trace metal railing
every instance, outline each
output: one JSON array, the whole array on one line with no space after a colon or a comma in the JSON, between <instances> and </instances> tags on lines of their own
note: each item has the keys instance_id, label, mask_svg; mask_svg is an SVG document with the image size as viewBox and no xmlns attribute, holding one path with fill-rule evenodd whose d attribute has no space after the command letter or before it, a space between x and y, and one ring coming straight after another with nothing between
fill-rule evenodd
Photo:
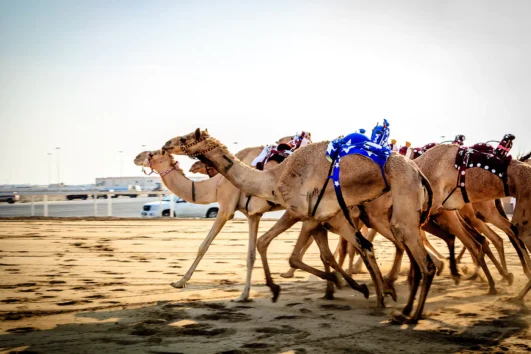
<instances>
[{"instance_id":1,"label":"metal railing","mask_svg":"<svg viewBox=\"0 0 531 354\"><path fill-rule=\"evenodd\" d=\"M170 195L170 217L174 217L174 201L175 196L169 191L124 191L108 192L86 191L58 191L54 192L50 191L22 191L16 193L20 196L30 196L30 215L35 217L36 196L42 196L43 214L44 218L49 216L49 203L48 196L58 196L83 195L92 196L93 200L93 206L94 216L103 216L98 214L98 202L99 197L103 196L106 198L107 208L107 216L112 216L113 201L112 203L113 196L148 195L157 195L159 203L158 216L162 216L162 210L161 205L163 197L166 195Z\"/></svg>"}]
</instances>

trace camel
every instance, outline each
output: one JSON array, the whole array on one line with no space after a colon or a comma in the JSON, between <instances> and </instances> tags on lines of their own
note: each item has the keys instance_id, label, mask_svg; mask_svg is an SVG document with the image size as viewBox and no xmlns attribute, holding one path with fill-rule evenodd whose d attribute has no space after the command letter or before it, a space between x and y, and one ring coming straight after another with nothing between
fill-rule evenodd
<instances>
[{"instance_id":1,"label":"camel","mask_svg":"<svg viewBox=\"0 0 531 354\"><path fill-rule=\"evenodd\" d=\"M482 257L482 247L465 236L470 229L459 214L449 211L454 210L461 210L466 204L461 190L456 185L458 171L455 167L456 157L459 147L454 145L438 145L429 150L414 161L430 181L434 194L434 201L432 211L432 216L437 218L445 224L445 228L454 235L458 236L474 257L479 263L489 281L489 294L496 294L494 282ZM529 248L531 244L530 226L528 224L529 212L531 197L531 187L528 182L531 175L531 167L517 160L511 160L507 170L509 194L517 199L517 205L512 223L519 239ZM482 168L470 168L466 173L469 182L466 186L469 201L473 203L498 199L505 195L504 187L501 179ZM511 280L511 275L507 274L506 279Z\"/></svg>"},{"instance_id":2,"label":"camel","mask_svg":"<svg viewBox=\"0 0 531 354\"><path fill-rule=\"evenodd\" d=\"M505 232L516 251L522 265L524 273L531 279L531 259L522 241L518 239L507 217L499 199L479 202L467 204L459 211L460 215L468 224L487 237L493 244L497 250L500 257L501 264L492 258L490 250L486 250L489 256L497 268L503 267L505 271L504 274L508 274L503 243L502 238L493 231L486 223L489 222ZM438 144L432 143L419 148L410 148L407 141L406 145L409 149L400 148L400 153L404 155L408 156L414 160ZM453 143L462 146L465 139L464 135L457 135ZM464 247L454 262L459 262L467 248ZM475 278L477 275L478 267L476 270L471 278ZM480 146L484 146L487 144L476 144ZM479 238L476 232L473 236ZM509 275L508 281L512 282ZM526 159L526 155L521 158Z\"/></svg>"},{"instance_id":3,"label":"camel","mask_svg":"<svg viewBox=\"0 0 531 354\"><path fill-rule=\"evenodd\" d=\"M529 225L528 219L521 220L526 216L525 209L518 207L519 203L517 198L517 207L514 212L513 217L513 222L515 219L517 211L518 213L518 217L517 224L515 226L517 229L520 224L521 226ZM523 305L525 296L531 289L531 278L528 282L516 297L509 300ZM519 161L527 165L531 170L531 152L520 157ZM522 238L524 241L527 248L531 250L531 235L527 229L527 233ZM529 213L527 213L527 218L529 218ZM522 235L520 232L518 235ZM522 230L518 229L519 232ZM530 195L528 191L528 196ZM521 224L518 222L521 221Z\"/></svg>"},{"instance_id":4,"label":"camel","mask_svg":"<svg viewBox=\"0 0 531 354\"><path fill-rule=\"evenodd\" d=\"M174 154L185 154L212 165L238 188L252 195L284 206L287 211L275 225L258 240L257 246L262 258L267 284L273 293L273 302L278 296L281 288L273 282L267 260L267 247L273 238L290 227L298 221L303 221L303 226L290 260L290 266L310 271L324 279L332 280L325 275L303 263L300 258L300 251L313 231L316 242L326 231L321 224L336 216L341 210L333 188L323 188L323 184L328 178L327 172L330 166L325 156L328 142L315 143L303 147L293 153L284 163L266 171L258 171L250 168L229 152L225 146L205 132L198 129L191 134L174 138L166 143L162 150ZM382 174L383 173L392 191L393 208L390 217L391 230L395 238L407 252L411 262L412 283L409 298L403 313L411 314L416 293L421 284L419 302L411 321L416 322L420 317L428 291L435 273L435 266L422 244L419 232L420 226L429 216L431 193L429 183L412 162L397 154L392 154L388 159L382 172L377 165L363 156L351 155L342 158L343 171L349 171L341 176L341 184L345 194L345 204L350 207L378 197L386 187ZM375 258L372 244L364 238L353 223L345 234L340 234L354 245L363 257L375 285L377 296L383 292L384 283ZM319 245L322 256L331 266L335 261L330 251L326 252L327 244ZM321 203L315 208L319 197Z\"/></svg>"},{"instance_id":5,"label":"camel","mask_svg":"<svg viewBox=\"0 0 531 354\"><path fill-rule=\"evenodd\" d=\"M160 151L144 151L136 157L134 163L139 166L143 166L147 161L153 170L159 172L164 183L172 192L188 202L202 204L218 202L220 206L216 219L209 233L199 248L197 256L190 268L180 280L170 284L176 288L184 288L210 245L228 220L232 219L236 210L241 211L248 218L249 228L249 248L247 258L247 271L246 282L243 292L235 301L240 302L248 301L250 291L252 270L256 257L256 240L259 222L263 213L269 211L280 210L279 206L272 206L267 201L257 198L249 199L220 174L204 181L194 182L187 178L171 156L163 156ZM243 149L237 155L244 161L250 163L261 152L262 147ZM267 163L266 168L278 163L274 161Z\"/></svg>"}]
</instances>

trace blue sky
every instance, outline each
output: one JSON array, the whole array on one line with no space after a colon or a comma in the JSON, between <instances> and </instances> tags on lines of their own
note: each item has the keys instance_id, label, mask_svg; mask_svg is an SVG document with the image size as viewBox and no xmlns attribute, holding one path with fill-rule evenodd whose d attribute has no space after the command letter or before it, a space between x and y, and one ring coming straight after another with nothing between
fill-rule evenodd
<instances>
[{"instance_id":1,"label":"blue sky","mask_svg":"<svg viewBox=\"0 0 531 354\"><path fill-rule=\"evenodd\" d=\"M332 139L360 128L369 129L385 117L391 124L391 137L421 145L463 132L470 143L499 138L508 131L516 134L515 151L531 150L531 66L531 22L527 19L531 6L528 1L287 1L21 1L0 1L0 107L1 147L0 183L48 183L49 152L53 152L52 183L57 181L55 147L61 146L61 180L69 184L93 183L95 177L116 176L120 171L119 151L123 151L123 175L140 175L139 169L131 163L143 144L154 150L170 138L190 132L197 127L205 128L233 149L269 143L300 130L311 131L315 141ZM188 158L180 158L184 167L193 163Z\"/></svg>"}]
</instances>

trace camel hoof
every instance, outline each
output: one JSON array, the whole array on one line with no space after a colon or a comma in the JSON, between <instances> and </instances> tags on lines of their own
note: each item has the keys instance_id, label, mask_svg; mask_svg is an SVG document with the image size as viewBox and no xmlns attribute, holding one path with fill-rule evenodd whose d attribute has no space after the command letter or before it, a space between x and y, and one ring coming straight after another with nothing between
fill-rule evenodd
<instances>
[{"instance_id":1,"label":"camel hoof","mask_svg":"<svg viewBox=\"0 0 531 354\"><path fill-rule=\"evenodd\" d=\"M454 281L454 283L456 286L459 285L459 284L461 280L461 276L457 275L459 276L452 276L452 277Z\"/></svg>"},{"instance_id":2,"label":"camel hoof","mask_svg":"<svg viewBox=\"0 0 531 354\"><path fill-rule=\"evenodd\" d=\"M369 297L369 290L366 284L362 284L360 285L361 289L360 292L361 292L367 300Z\"/></svg>"},{"instance_id":3,"label":"camel hoof","mask_svg":"<svg viewBox=\"0 0 531 354\"><path fill-rule=\"evenodd\" d=\"M511 286L513 284L514 280L514 275L512 273L508 273L507 277L506 275L506 279L507 281L509 286Z\"/></svg>"},{"instance_id":4,"label":"camel hoof","mask_svg":"<svg viewBox=\"0 0 531 354\"><path fill-rule=\"evenodd\" d=\"M244 297L240 296L239 298L231 300L231 302L242 303L246 303L255 301L252 299L247 298L249 297Z\"/></svg>"},{"instance_id":5,"label":"camel hoof","mask_svg":"<svg viewBox=\"0 0 531 354\"><path fill-rule=\"evenodd\" d=\"M270 288L273 294L272 302L277 302L280 292L281 289L279 285L274 284L270 286Z\"/></svg>"},{"instance_id":6,"label":"camel hoof","mask_svg":"<svg viewBox=\"0 0 531 354\"><path fill-rule=\"evenodd\" d=\"M286 278L290 278L294 277L294 272L288 271L284 273L281 273L280 275L281 277Z\"/></svg>"},{"instance_id":7,"label":"camel hoof","mask_svg":"<svg viewBox=\"0 0 531 354\"><path fill-rule=\"evenodd\" d=\"M334 293L333 291L329 292L331 291L326 291L324 297L323 295L322 299L329 300L334 300Z\"/></svg>"},{"instance_id":8,"label":"camel hoof","mask_svg":"<svg viewBox=\"0 0 531 354\"><path fill-rule=\"evenodd\" d=\"M439 276L443 271L445 267L445 263L444 262L440 263L442 264L440 268L437 269L436 275Z\"/></svg>"},{"instance_id":9,"label":"camel hoof","mask_svg":"<svg viewBox=\"0 0 531 354\"><path fill-rule=\"evenodd\" d=\"M393 313L390 320L392 324L403 324L407 323L408 320L410 320L410 317L405 315L404 314L399 312L394 312L396 313Z\"/></svg>"},{"instance_id":10,"label":"camel hoof","mask_svg":"<svg viewBox=\"0 0 531 354\"><path fill-rule=\"evenodd\" d=\"M397 300L397 295L395 290L394 287L389 287L391 288L385 288L384 291L384 295L390 295L394 302L398 301Z\"/></svg>"},{"instance_id":11,"label":"camel hoof","mask_svg":"<svg viewBox=\"0 0 531 354\"><path fill-rule=\"evenodd\" d=\"M170 284L172 287L180 289L181 288L185 288L186 284L186 282L180 281L176 281L178 282L173 282Z\"/></svg>"},{"instance_id":12,"label":"camel hoof","mask_svg":"<svg viewBox=\"0 0 531 354\"><path fill-rule=\"evenodd\" d=\"M491 288L487 294L488 295L497 295L497 290L495 288Z\"/></svg>"}]
</instances>

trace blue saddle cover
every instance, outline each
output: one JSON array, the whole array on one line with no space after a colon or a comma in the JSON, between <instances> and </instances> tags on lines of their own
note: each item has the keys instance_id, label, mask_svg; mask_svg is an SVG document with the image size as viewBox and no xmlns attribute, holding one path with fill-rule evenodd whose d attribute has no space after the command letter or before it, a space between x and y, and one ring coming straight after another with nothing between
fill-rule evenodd
<instances>
[{"instance_id":1,"label":"blue saddle cover","mask_svg":"<svg viewBox=\"0 0 531 354\"><path fill-rule=\"evenodd\" d=\"M360 132L356 132L339 139L334 140L329 143L326 153L326 157L330 162L334 163L333 172L331 177L334 182L334 187L339 200L342 197L339 178L340 176L340 161L342 157L349 155L355 154L364 156L370 159L380 167L383 179L388 190L389 186L385 176L384 169L385 164L392 151L388 141L390 132L389 127L389 123L384 119L383 124L374 127L370 138L363 134L365 130L360 128Z\"/></svg>"}]
</instances>

